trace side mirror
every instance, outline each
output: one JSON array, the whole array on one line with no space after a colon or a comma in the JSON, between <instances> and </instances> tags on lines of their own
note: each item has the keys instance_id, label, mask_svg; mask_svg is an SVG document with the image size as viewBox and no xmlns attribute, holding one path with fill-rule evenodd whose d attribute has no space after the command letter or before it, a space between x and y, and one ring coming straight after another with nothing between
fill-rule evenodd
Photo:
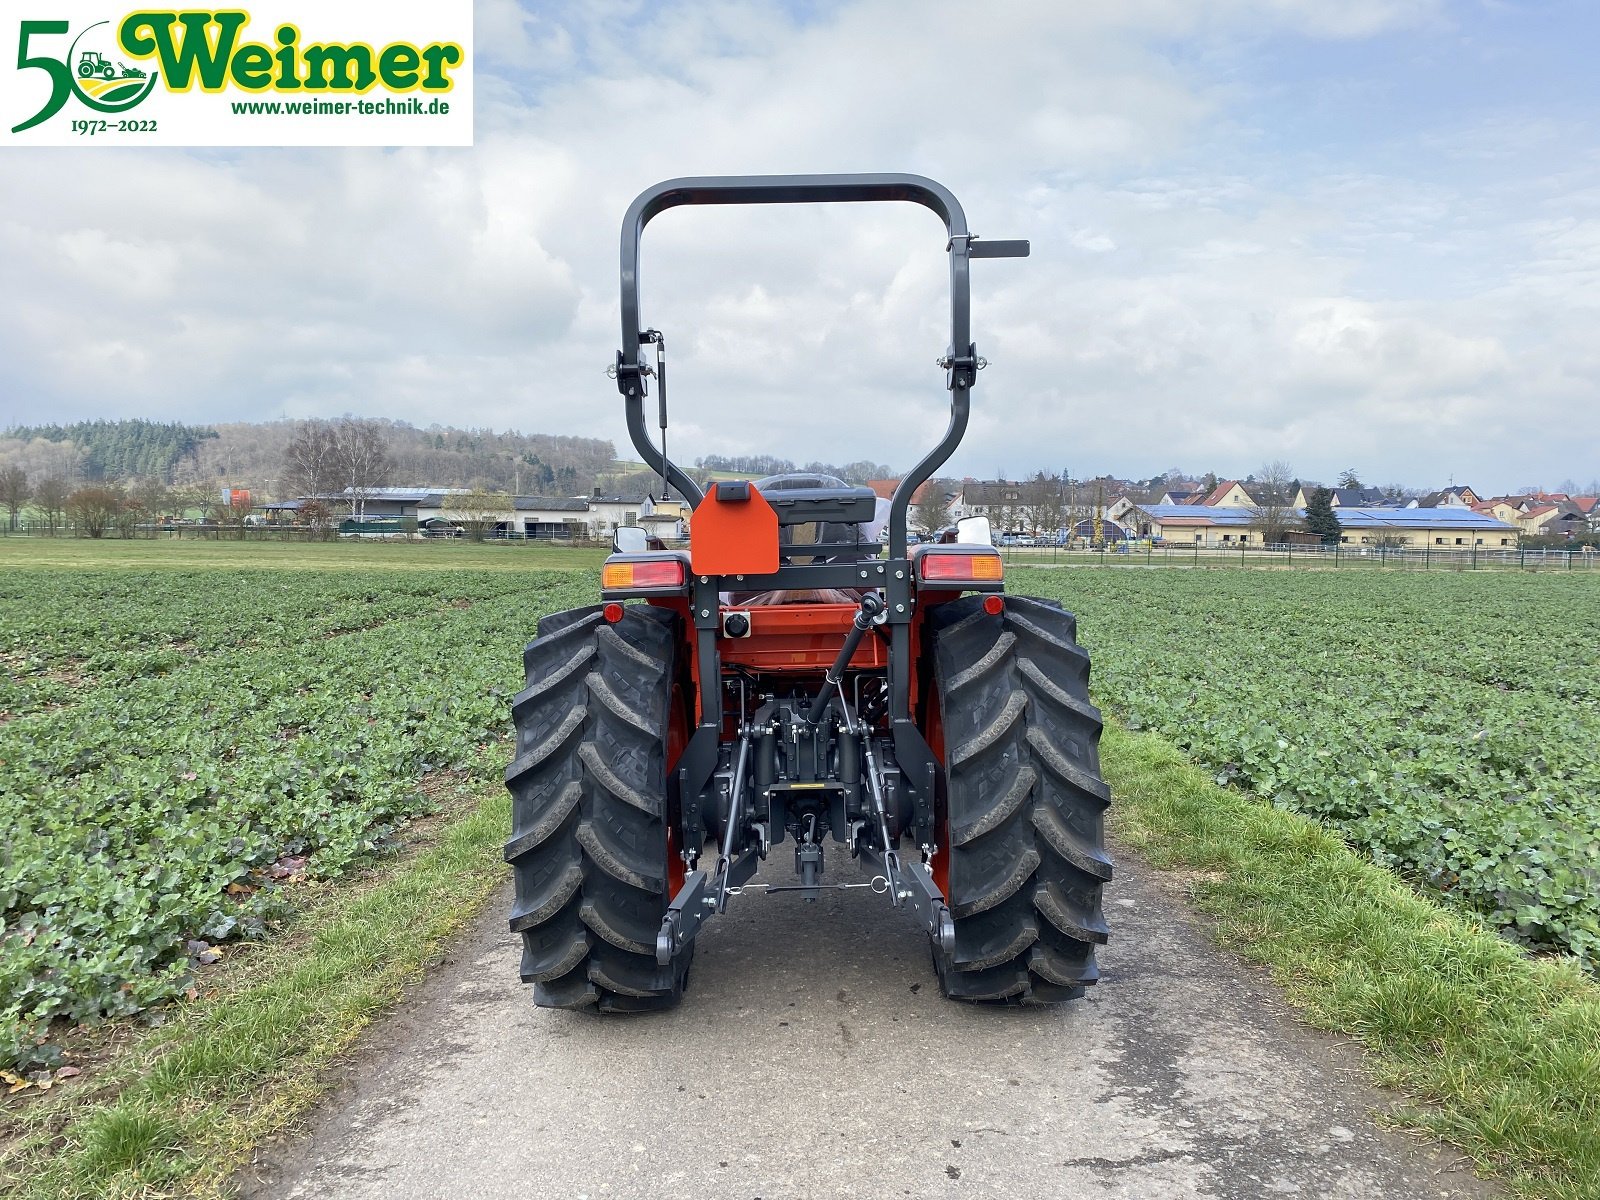
<instances>
[{"instance_id":1,"label":"side mirror","mask_svg":"<svg viewBox=\"0 0 1600 1200\"><path fill-rule=\"evenodd\" d=\"M956 540L957 544L993 545L993 540L990 519L984 515L960 519L956 526Z\"/></svg>"},{"instance_id":2,"label":"side mirror","mask_svg":"<svg viewBox=\"0 0 1600 1200\"><path fill-rule=\"evenodd\" d=\"M648 535L643 528L630 526L619 526L614 533L613 552L627 554L637 554L646 552L648 548Z\"/></svg>"}]
</instances>

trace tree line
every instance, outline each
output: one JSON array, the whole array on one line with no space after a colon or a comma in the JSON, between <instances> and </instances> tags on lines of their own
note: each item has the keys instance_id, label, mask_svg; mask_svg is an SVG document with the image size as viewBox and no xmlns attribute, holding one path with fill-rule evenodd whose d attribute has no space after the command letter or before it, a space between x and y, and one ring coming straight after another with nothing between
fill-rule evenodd
<instances>
[{"instance_id":1,"label":"tree line","mask_svg":"<svg viewBox=\"0 0 1600 1200\"><path fill-rule=\"evenodd\" d=\"M194 459L204 441L219 437L215 429L135 419L10 427L0 438L20 443L39 442L72 446L77 453L76 470L85 482L150 477L173 483L177 470L185 461Z\"/></svg>"},{"instance_id":2,"label":"tree line","mask_svg":"<svg viewBox=\"0 0 1600 1200\"><path fill-rule=\"evenodd\" d=\"M731 472L756 476L767 476L800 472L831 476L853 485L863 485L872 480L895 479L896 474L893 468L885 464L864 460L838 465L817 461L797 465L793 460L767 455L732 456L708 455L695 459L695 467L704 472Z\"/></svg>"},{"instance_id":3,"label":"tree line","mask_svg":"<svg viewBox=\"0 0 1600 1200\"><path fill-rule=\"evenodd\" d=\"M181 520L198 508L210 522L242 530L250 510L249 504L235 505L223 500L220 492L203 485L168 485L152 475L134 481L103 480L75 487L58 474L32 480L23 467L13 465L0 467L0 506L5 512L7 533L18 532L24 513L31 511L42 531L53 536L69 530L81 536L100 538L112 532L131 538L142 532L153 537L159 525Z\"/></svg>"},{"instance_id":4,"label":"tree line","mask_svg":"<svg viewBox=\"0 0 1600 1200\"><path fill-rule=\"evenodd\" d=\"M0 432L0 466L18 466L35 482L58 476L73 490L87 484L155 478L166 484L240 488L275 498L288 498L292 490L283 477L286 450L306 422L293 420L223 423L204 426L131 420L21 425ZM585 493L616 471L614 446L610 440L433 425L425 429L398 421L370 417L360 421L382 437L394 481L420 485L473 488L528 494L571 496Z\"/></svg>"}]
</instances>

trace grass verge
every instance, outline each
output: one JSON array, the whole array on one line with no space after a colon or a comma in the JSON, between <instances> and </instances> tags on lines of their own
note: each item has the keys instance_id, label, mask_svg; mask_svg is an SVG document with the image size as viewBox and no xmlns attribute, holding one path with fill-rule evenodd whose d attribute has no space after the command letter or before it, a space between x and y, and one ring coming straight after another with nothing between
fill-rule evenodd
<instances>
[{"instance_id":1,"label":"grass verge","mask_svg":"<svg viewBox=\"0 0 1600 1200\"><path fill-rule=\"evenodd\" d=\"M1484 1170L1504 1179L1518 1196L1563 1200L1600 1200L1600 988L1568 961L1529 958L1491 931L1414 893L1393 875L1361 859L1332 834L1310 820L1218 786L1165 742L1108 725L1102 747L1104 772L1115 796L1113 830L1158 869L1180 867L1203 872L1191 888L1195 905L1215 920L1219 940L1248 960L1268 966L1278 984L1313 1024L1357 1037L1379 1082L1401 1089L1416 1101L1400 1108L1394 1119L1460 1147Z\"/></svg>"},{"instance_id":2,"label":"grass verge","mask_svg":"<svg viewBox=\"0 0 1600 1200\"><path fill-rule=\"evenodd\" d=\"M0 1194L31 1200L84 1200L103 1197L221 1195L253 1144L299 1115L326 1087L323 1069L418 978L446 941L474 916L503 878L500 850L508 820L506 796L480 777L464 786L427 844L398 863L384 863L375 881L335 887L303 911L280 941L263 947L215 996L170 1012L167 1024L145 1035L80 1087L60 1087L22 1112L18 1134L0 1157Z\"/></svg>"}]
</instances>

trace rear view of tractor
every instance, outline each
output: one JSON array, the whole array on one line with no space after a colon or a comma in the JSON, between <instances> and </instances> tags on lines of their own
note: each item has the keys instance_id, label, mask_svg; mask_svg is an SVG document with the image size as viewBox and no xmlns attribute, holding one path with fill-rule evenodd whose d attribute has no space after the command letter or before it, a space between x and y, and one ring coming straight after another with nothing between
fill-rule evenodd
<instances>
[{"instance_id":1,"label":"rear view of tractor","mask_svg":"<svg viewBox=\"0 0 1600 1200\"><path fill-rule=\"evenodd\" d=\"M1027 242L980 241L951 193L934 181L906 174L679 179L650 188L633 203L622 225L622 347L615 370L634 447L693 507L689 550L649 550L640 531L623 530L602 571L602 604L545 617L524 656L527 685L515 700L516 755L506 774L515 805L506 856L517 879L511 926L523 939L522 971L540 1005L617 1012L669 1008L681 999L701 926L755 888L814 900L830 883L828 855L846 855L871 869L871 887L926 928L941 989L952 999L1045 1003L1071 1000L1096 980L1095 947L1108 938L1099 896L1112 871L1101 832L1109 794L1098 772L1099 715L1088 699L1089 656L1076 643L1074 618L1051 601L1005 595L1001 560L982 520L966 523L955 542L907 546L908 502L960 444L980 359L970 337L969 264L976 259L1026 256ZM675 205L852 202L917 202L945 221L952 290L951 341L942 362L952 407L946 435L900 483L882 515L873 492L824 477L790 476L698 486L666 456L665 338L640 322L637 261L644 225ZM793 882L750 883L762 861L793 852ZM653 445L644 415L648 380L654 379L662 446Z\"/></svg>"}]
</instances>

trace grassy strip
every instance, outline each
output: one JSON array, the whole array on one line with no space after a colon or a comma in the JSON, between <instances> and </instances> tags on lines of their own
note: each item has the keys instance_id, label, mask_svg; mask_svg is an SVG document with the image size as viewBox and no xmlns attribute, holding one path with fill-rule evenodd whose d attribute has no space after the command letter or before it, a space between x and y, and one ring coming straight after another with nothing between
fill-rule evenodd
<instances>
[{"instance_id":1,"label":"grassy strip","mask_svg":"<svg viewBox=\"0 0 1600 1200\"><path fill-rule=\"evenodd\" d=\"M1378 1079L1424 1102L1401 1109L1397 1120L1461 1147L1483 1168L1506 1179L1517 1195L1562 1200L1600 1200L1600 989L1569 961L1535 960L1470 919L1418 896L1393 875L1355 856L1338 838L1313 822L1220 787L1161 740L1108 726L1102 747L1104 771L1116 797L1114 828L1122 840L1158 867L1186 867L1204 872L1191 889L1197 906L1216 919L1219 939L1248 960L1267 965L1292 1002L1320 1027L1352 1034L1365 1046Z\"/></svg>"},{"instance_id":2,"label":"grassy strip","mask_svg":"<svg viewBox=\"0 0 1600 1200\"><path fill-rule=\"evenodd\" d=\"M221 1195L251 1146L301 1113L325 1087L321 1071L414 982L447 939L473 917L504 876L499 852L508 820L504 791L479 782L470 786L471 805L465 816L447 820L433 842L393 868L376 885L338 888L304 913L281 944L266 947L241 977L218 996L186 1007L95 1076L92 1089L63 1088L27 1112L31 1128L0 1159L0 1190L8 1196L55 1200L101 1197Z\"/></svg>"}]
</instances>

